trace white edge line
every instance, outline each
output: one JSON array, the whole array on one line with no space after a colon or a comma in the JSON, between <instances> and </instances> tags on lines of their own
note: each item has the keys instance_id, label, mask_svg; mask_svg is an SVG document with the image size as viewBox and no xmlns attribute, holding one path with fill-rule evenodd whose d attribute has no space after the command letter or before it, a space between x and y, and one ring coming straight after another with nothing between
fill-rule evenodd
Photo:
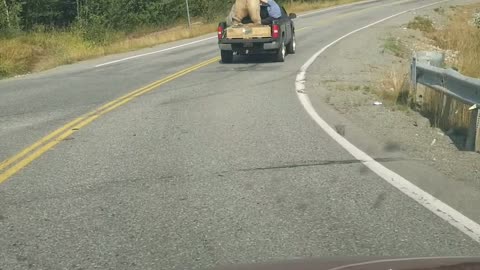
<instances>
[{"instance_id":1,"label":"white edge line","mask_svg":"<svg viewBox=\"0 0 480 270\"><path fill-rule=\"evenodd\" d=\"M168 51L195 44L212 39L216 38L216 36L212 36L207 38L195 41L164 49L152 52L136 55L116 60L100 64L95 66L95 68L101 67L118 63L142 57L160 53L167 51ZM304 14L298 16L298 17L302 17L307 16L314 14L328 12L334 10L357 5L373 2L380 1L378 0L367 0L369 1L364 1L348 4L338 6L334 7L311 12Z\"/></svg>"},{"instance_id":2,"label":"white edge line","mask_svg":"<svg viewBox=\"0 0 480 270\"><path fill-rule=\"evenodd\" d=\"M132 56L108 62L101 64L95 66L96 68L121 62L129 60L146 56L156 54L167 51L172 50L191 45L195 44L212 39L216 38L216 36L212 36L204 39L198 40L191 42L168 48L160 50L142 54Z\"/></svg>"},{"instance_id":3,"label":"white edge line","mask_svg":"<svg viewBox=\"0 0 480 270\"><path fill-rule=\"evenodd\" d=\"M326 50L340 41L358 32L409 12L421 9L449 1L447 0L437 2L401 12L375 22L353 31L341 37L324 47L312 56L301 68L296 78L295 85L298 98L306 111L309 115L325 132L354 157L379 176L399 190L462 232L472 238L476 242L480 243L480 225L475 222L464 215L410 182L406 179L382 165L336 132L325 120L321 118L312 105L308 96L305 92L306 73L311 64Z\"/></svg>"}]
</instances>

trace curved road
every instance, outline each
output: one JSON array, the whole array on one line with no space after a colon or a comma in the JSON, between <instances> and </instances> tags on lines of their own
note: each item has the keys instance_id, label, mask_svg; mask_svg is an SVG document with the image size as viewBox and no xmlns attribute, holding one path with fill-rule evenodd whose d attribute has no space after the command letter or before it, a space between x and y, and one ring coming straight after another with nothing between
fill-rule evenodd
<instances>
[{"instance_id":1,"label":"curved road","mask_svg":"<svg viewBox=\"0 0 480 270\"><path fill-rule=\"evenodd\" d=\"M373 1L309 14L297 19L297 54L287 56L286 63L271 63L265 58L237 58L234 64L225 65L218 62L218 49L214 38L183 46L188 40L143 51L97 59L36 74L0 82L0 161L14 156L47 134L117 98L118 106L87 116L88 123L69 126L63 138L44 142L45 152L33 149L1 170L4 180L0 188L0 269L202 269L225 264L273 261L302 257L345 256L415 256L480 255L480 244L379 177L354 158L311 119L297 97L295 80L300 67L320 49L346 33L391 15L434 2L425 1ZM118 97L175 73L169 82L161 81L137 97ZM164 51L108 64L104 63L159 50ZM208 59L212 62L193 70L187 69ZM386 153L376 158L387 163L392 156ZM321 103L312 102L318 112L324 112ZM354 35L340 42L355 43ZM319 59L313 65L331 65ZM408 167L396 172L408 174ZM334 117L326 115L326 119L335 121Z\"/></svg>"}]
</instances>

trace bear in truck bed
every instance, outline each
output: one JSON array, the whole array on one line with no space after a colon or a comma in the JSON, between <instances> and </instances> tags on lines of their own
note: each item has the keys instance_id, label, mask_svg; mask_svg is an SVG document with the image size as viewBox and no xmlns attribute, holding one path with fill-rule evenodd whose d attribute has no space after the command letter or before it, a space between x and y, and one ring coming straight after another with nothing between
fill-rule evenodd
<instances>
[{"instance_id":1,"label":"bear in truck bed","mask_svg":"<svg viewBox=\"0 0 480 270\"><path fill-rule=\"evenodd\" d=\"M260 0L236 0L227 19L227 25L237 25L242 23L244 19L248 18L252 23L257 25L261 25L260 6Z\"/></svg>"},{"instance_id":2,"label":"bear in truck bed","mask_svg":"<svg viewBox=\"0 0 480 270\"><path fill-rule=\"evenodd\" d=\"M235 15L235 4L233 4L232 8L230 11L230 12L226 18L225 21L227 24L227 26L229 26L241 24L249 24L253 23L253 22L248 15L239 22L241 23L235 23L234 19ZM264 6L260 5L260 21L268 17L268 11L266 6Z\"/></svg>"}]
</instances>

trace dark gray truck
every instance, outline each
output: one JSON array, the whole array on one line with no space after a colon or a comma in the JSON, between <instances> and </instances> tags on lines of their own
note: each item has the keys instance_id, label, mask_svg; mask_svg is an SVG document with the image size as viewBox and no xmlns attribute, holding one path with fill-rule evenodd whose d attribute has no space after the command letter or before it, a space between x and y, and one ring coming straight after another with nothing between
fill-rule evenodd
<instances>
[{"instance_id":1,"label":"dark gray truck","mask_svg":"<svg viewBox=\"0 0 480 270\"><path fill-rule=\"evenodd\" d=\"M267 25L257 26L249 24L227 27L226 22L221 22L218 27L218 43L221 54L221 59L223 63L232 63L234 54L240 55L261 54L272 54L276 62L284 62L286 54L294 54L296 49L295 30L293 19L296 18L296 14L292 13L288 15L284 8L281 7L282 13L282 17L273 21L271 25ZM264 14L264 9L261 13Z\"/></svg>"}]
</instances>

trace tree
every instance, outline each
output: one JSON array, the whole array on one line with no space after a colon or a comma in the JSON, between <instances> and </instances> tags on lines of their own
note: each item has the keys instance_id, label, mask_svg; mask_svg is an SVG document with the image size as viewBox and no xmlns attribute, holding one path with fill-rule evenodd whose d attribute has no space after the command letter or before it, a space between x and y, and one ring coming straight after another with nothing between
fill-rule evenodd
<instances>
[{"instance_id":1,"label":"tree","mask_svg":"<svg viewBox=\"0 0 480 270\"><path fill-rule=\"evenodd\" d=\"M3 0L4 6L5 16L7 24L7 26L10 30L11 26L10 19L9 10L6 0Z\"/></svg>"},{"instance_id":2,"label":"tree","mask_svg":"<svg viewBox=\"0 0 480 270\"><path fill-rule=\"evenodd\" d=\"M33 27L38 26L55 27L53 28L62 27L68 27L75 21L78 15L78 0L24 0L22 3L22 10L21 17L24 30L31 30Z\"/></svg>"},{"instance_id":3,"label":"tree","mask_svg":"<svg viewBox=\"0 0 480 270\"><path fill-rule=\"evenodd\" d=\"M0 31L4 32L5 31L10 31L15 30L19 28L19 14L21 5L14 0L0 0Z\"/></svg>"}]
</instances>

